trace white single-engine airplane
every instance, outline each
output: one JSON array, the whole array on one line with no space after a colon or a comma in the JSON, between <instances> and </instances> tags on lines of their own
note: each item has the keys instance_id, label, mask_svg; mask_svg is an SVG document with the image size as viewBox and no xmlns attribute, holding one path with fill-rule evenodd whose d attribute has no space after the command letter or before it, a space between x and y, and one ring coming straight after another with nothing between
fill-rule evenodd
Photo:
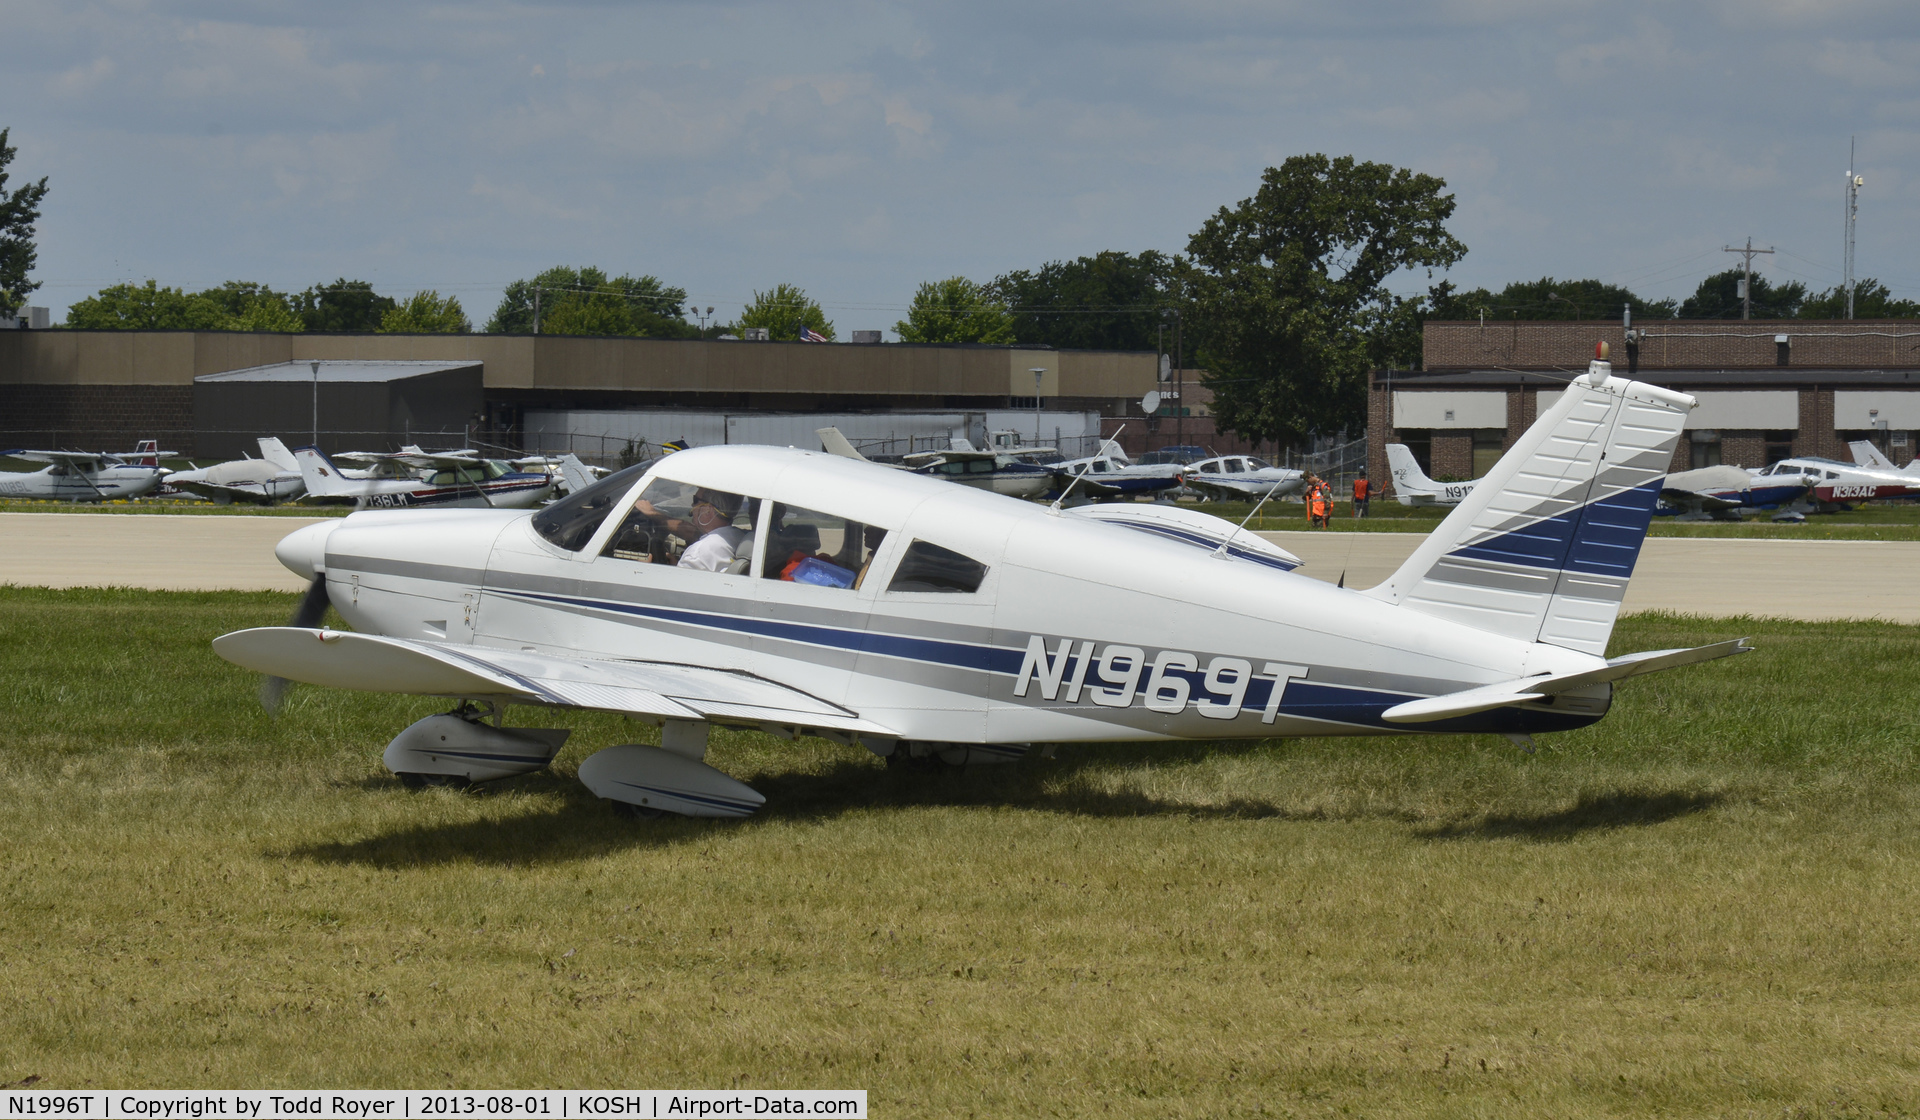
<instances>
[{"instance_id":1,"label":"white single-engine airplane","mask_svg":"<svg viewBox=\"0 0 1920 1120\"><path fill-rule=\"evenodd\" d=\"M363 508L394 509L419 508L472 508L527 509L551 498L556 480L551 472L522 472L502 461L481 459L469 454L439 455L412 450L395 453L345 453L340 458L366 465L363 477L351 477L315 446L294 450L307 488L307 501L314 503L355 504Z\"/></svg>"},{"instance_id":2,"label":"white single-engine airplane","mask_svg":"<svg viewBox=\"0 0 1920 1120\"><path fill-rule=\"evenodd\" d=\"M245 458L187 471L171 473L165 481L168 487L224 505L238 501L266 505L296 498L307 492L299 464L280 439L262 436L258 441L261 459Z\"/></svg>"},{"instance_id":3,"label":"white single-engine airplane","mask_svg":"<svg viewBox=\"0 0 1920 1120\"><path fill-rule=\"evenodd\" d=\"M462 783L540 770L568 732L500 726L506 705L610 711L662 723L661 746L611 746L581 763L581 781L625 813L744 817L765 799L703 761L711 723L852 740L887 758L1011 759L1048 743L1487 731L1516 737L1588 726L1608 712L1615 681L1746 651L1745 640L1606 658L1606 645L1692 397L1619 378L1595 361L1385 584L1361 593L1188 540L972 489L828 454L750 445L698 448L615 474L538 512L365 512L295 531L275 554L312 586L290 626L235 631L213 641L220 657L267 675L334 687L449 697L460 707L409 726L386 748L385 763L408 783ZM318 627L330 603L355 631Z\"/></svg>"},{"instance_id":4,"label":"white single-engine airplane","mask_svg":"<svg viewBox=\"0 0 1920 1120\"><path fill-rule=\"evenodd\" d=\"M1211 458L1185 466L1178 475L1183 485L1200 493L1204 499L1221 501L1259 500L1294 493L1304 485L1304 472L1290 468L1276 467L1257 457L1242 455L1230 455Z\"/></svg>"},{"instance_id":5,"label":"white single-engine airplane","mask_svg":"<svg viewBox=\"0 0 1920 1120\"><path fill-rule=\"evenodd\" d=\"M148 452L154 459L154 465L146 466L127 463L127 456L100 453L30 450L0 451L6 457L49 464L39 471L19 473L0 473L0 497L44 499L87 502L136 498L155 489L168 472L157 465L160 455L174 457L172 452Z\"/></svg>"}]
</instances>

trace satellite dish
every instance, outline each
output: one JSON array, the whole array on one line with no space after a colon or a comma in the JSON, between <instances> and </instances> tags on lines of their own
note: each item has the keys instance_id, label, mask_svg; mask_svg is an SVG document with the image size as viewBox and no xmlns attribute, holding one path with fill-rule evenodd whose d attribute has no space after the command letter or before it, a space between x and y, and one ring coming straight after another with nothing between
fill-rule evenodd
<instances>
[{"instance_id":1,"label":"satellite dish","mask_svg":"<svg viewBox=\"0 0 1920 1120\"><path fill-rule=\"evenodd\" d=\"M1140 402L1144 413L1149 416L1154 415L1160 406L1162 398L1161 394L1156 390L1147 393Z\"/></svg>"}]
</instances>

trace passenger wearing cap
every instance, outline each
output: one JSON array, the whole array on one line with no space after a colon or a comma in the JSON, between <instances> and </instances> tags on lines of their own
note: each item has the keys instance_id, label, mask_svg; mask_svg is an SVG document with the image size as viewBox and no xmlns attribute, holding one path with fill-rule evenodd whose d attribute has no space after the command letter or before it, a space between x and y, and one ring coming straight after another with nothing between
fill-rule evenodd
<instances>
[{"instance_id":1,"label":"passenger wearing cap","mask_svg":"<svg viewBox=\"0 0 1920 1120\"><path fill-rule=\"evenodd\" d=\"M648 516L665 520L669 531L691 541L680 557L677 567L718 572L725 571L732 563L736 549L747 537L747 532L733 526L732 521L742 502L740 496L702 488L695 493L688 519L668 518L644 498L636 502L635 509Z\"/></svg>"}]
</instances>

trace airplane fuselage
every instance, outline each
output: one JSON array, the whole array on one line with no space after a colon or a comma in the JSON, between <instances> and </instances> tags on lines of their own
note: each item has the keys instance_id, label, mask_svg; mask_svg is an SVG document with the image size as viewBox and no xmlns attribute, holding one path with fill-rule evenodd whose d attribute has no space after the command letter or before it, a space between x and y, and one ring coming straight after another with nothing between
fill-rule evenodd
<instances>
[{"instance_id":1,"label":"airplane fuselage","mask_svg":"<svg viewBox=\"0 0 1920 1120\"><path fill-rule=\"evenodd\" d=\"M138 497L153 490L162 479L162 472L152 467L117 465L88 473L54 464L39 471L16 474L0 474L0 497L80 501L120 500Z\"/></svg>"},{"instance_id":2,"label":"airplane fuselage","mask_svg":"<svg viewBox=\"0 0 1920 1120\"><path fill-rule=\"evenodd\" d=\"M809 693L920 741L985 744L1460 731L1545 732L1584 726L1604 716L1612 691L1605 684L1535 703L1413 726L1383 722L1381 712L1405 701L1539 673L1584 670L1605 662L1574 650L1502 637L1293 574L1127 528L856 462L790 449L731 447L679 452L649 473L767 501L827 509L886 532L857 588L821 586L773 578L760 551L747 572L730 574L635 561L608 549L615 516L578 550L544 538L529 515L495 510L454 514L364 513L300 532L323 562L332 604L356 630L396 637L574 657L643 660L752 672ZM983 563L987 574L972 593L894 590L889 582L912 542L928 542Z\"/></svg>"}]
</instances>

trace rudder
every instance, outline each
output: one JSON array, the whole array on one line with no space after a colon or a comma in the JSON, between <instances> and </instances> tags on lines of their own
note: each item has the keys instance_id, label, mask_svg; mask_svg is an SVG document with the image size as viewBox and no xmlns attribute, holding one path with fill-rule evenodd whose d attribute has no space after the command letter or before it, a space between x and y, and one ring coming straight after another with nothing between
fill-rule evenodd
<instances>
[{"instance_id":1,"label":"rudder","mask_svg":"<svg viewBox=\"0 0 1920 1120\"><path fill-rule=\"evenodd\" d=\"M1611 377L1609 364L1596 361L1527 432L1394 575L1367 594L1391 603L1509 637L1603 655L1676 444L1694 399L1656 386Z\"/></svg>"}]
</instances>

